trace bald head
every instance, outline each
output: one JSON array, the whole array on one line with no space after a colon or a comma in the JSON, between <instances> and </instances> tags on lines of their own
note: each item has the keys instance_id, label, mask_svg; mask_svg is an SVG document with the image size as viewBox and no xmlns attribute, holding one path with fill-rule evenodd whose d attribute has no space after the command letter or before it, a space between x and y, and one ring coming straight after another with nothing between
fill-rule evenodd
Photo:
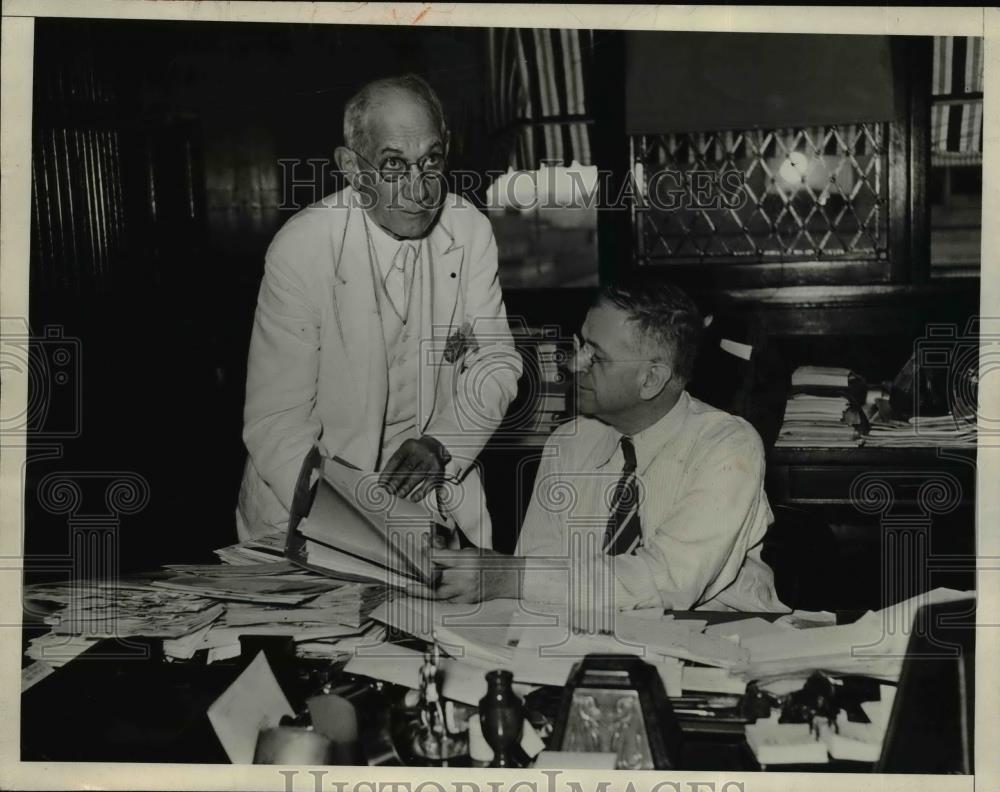
<instances>
[{"instance_id":1,"label":"bald head","mask_svg":"<svg viewBox=\"0 0 1000 792\"><path fill-rule=\"evenodd\" d=\"M344 140L348 147L367 156L371 153L373 111L379 109L383 111L380 116L393 113L397 108L401 110L415 103L424 109L443 141L447 139L447 131L443 108L439 99L428 83L418 75L408 74L401 76L381 79L368 83L347 102L344 114Z\"/></svg>"}]
</instances>

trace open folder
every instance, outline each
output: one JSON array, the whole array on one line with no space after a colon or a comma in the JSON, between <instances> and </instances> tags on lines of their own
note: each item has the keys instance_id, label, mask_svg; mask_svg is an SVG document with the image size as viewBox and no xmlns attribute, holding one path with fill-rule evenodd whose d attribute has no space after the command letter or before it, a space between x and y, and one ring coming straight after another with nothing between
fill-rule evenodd
<instances>
[{"instance_id":1,"label":"open folder","mask_svg":"<svg viewBox=\"0 0 1000 792\"><path fill-rule=\"evenodd\" d=\"M356 469L336 459L324 459L315 449L306 459L300 474L291 510L285 555L293 562L317 572L340 579L377 582L400 588L430 581L433 569L430 558L431 536L435 522L434 516L424 503L415 503L399 498L378 486L378 475Z\"/></svg>"}]
</instances>

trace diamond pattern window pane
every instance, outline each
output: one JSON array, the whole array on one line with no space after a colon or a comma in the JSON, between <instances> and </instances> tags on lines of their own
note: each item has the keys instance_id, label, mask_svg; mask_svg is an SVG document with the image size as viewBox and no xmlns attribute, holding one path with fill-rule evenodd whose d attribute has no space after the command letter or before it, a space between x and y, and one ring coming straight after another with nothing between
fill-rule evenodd
<instances>
[{"instance_id":1,"label":"diamond pattern window pane","mask_svg":"<svg viewBox=\"0 0 1000 792\"><path fill-rule=\"evenodd\" d=\"M632 136L631 141L633 173L637 189L633 206L639 256L644 260L686 262L726 260L741 262L830 259L875 259L887 256L887 125L865 123L819 127Z\"/></svg>"}]
</instances>

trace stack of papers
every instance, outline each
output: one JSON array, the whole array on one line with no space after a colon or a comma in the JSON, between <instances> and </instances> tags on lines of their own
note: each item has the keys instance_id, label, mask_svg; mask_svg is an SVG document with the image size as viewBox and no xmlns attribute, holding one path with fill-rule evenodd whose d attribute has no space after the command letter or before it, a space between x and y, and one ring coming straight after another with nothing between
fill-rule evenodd
<instances>
[{"instance_id":1,"label":"stack of papers","mask_svg":"<svg viewBox=\"0 0 1000 792\"><path fill-rule=\"evenodd\" d=\"M145 584L112 584L90 581L81 581L73 585L59 584L42 584L30 586L24 591L26 604L49 602L60 604L59 608L43 620L59 635L73 635L83 638L127 637L136 636L173 638L186 635L205 627L222 615L224 607L208 598L189 593L169 591Z\"/></svg>"},{"instance_id":2,"label":"stack of papers","mask_svg":"<svg viewBox=\"0 0 1000 792\"><path fill-rule=\"evenodd\" d=\"M287 534L281 531L218 549L214 551L223 563L233 565L253 565L261 563L269 563L284 560L284 552Z\"/></svg>"},{"instance_id":3,"label":"stack of papers","mask_svg":"<svg viewBox=\"0 0 1000 792\"><path fill-rule=\"evenodd\" d=\"M386 629L383 625L373 621L367 621L364 627L353 635L300 640L296 646L296 654L300 657L311 659L341 660L361 656L367 651L386 645Z\"/></svg>"},{"instance_id":4,"label":"stack of papers","mask_svg":"<svg viewBox=\"0 0 1000 792\"><path fill-rule=\"evenodd\" d=\"M209 662L239 655L241 635L275 635L292 637L307 656L335 657L350 653L357 645L383 642L385 629L368 618L371 611L385 602L388 590L383 585L337 580L305 571L290 562L271 555L272 560L264 562L244 554L246 544L224 549L234 564L169 565L166 569L176 574L168 579L117 585L83 582L73 584L43 584L27 587L25 594L27 607L53 611L45 619L53 631L30 642L26 654L34 660L44 660L55 667L68 662L102 638L136 636L163 638L164 653L171 658L190 659L198 650L207 649Z\"/></svg>"},{"instance_id":5,"label":"stack of papers","mask_svg":"<svg viewBox=\"0 0 1000 792\"><path fill-rule=\"evenodd\" d=\"M208 649L210 661L239 654L239 638L248 635L270 635L289 636L299 643L320 641L324 643L323 651L331 655L338 641L372 634L368 614L385 600L386 590L383 586L339 581L305 572L288 572L288 568L298 569L282 561L272 565L220 566L213 569L200 569L201 576L184 576L161 582L156 585L176 590L196 591L226 603L225 614L204 629L176 640L163 642L165 654L177 658L190 658L199 650ZM243 577L241 572L252 569L258 571L254 577Z\"/></svg>"},{"instance_id":6,"label":"stack of papers","mask_svg":"<svg viewBox=\"0 0 1000 792\"><path fill-rule=\"evenodd\" d=\"M859 435L852 426L844 422L843 417L850 406L850 400L844 396L824 396L805 394L795 394L787 402L783 423L776 443L776 447L853 447L857 445Z\"/></svg>"},{"instance_id":7,"label":"stack of papers","mask_svg":"<svg viewBox=\"0 0 1000 792\"><path fill-rule=\"evenodd\" d=\"M333 459L323 461L322 470L314 470L316 484L307 515L297 515L291 520L286 553L289 559L304 567L341 580L373 581L400 588L429 580L433 568L429 557L430 539L435 517L423 502L417 504L395 496L377 486L377 476L347 466Z\"/></svg>"},{"instance_id":8,"label":"stack of papers","mask_svg":"<svg viewBox=\"0 0 1000 792\"><path fill-rule=\"evenodd\" d=\"M863 445L873 447L898 447L902 448L917 447L975 447L977 442L977 429L974 419L960 420L949 414L944 416L924 417L912 417L909 421L873 422L870 431L863 439Z\"/></svg>"},{"instance_id":9,"label":"stack of papers","mask_svg":"<svg viewBox=\"0 0 1000 792\"><path fill-rule=\"evenodd\" d=\"M873 763L878 761L887 729L888 715L882 715L891 709L896 688L884 684L880 688L880 700L861 704L864 709L875 714L868 723L850 721L845 711L839 711L834 725L819 719L816 731L812 731L808 723L778 723L779 713L774 711L770 719L747 725L745 731L747 742L761 766L780 764L823 764L832 759Z\"/></svg>"},{"instance_id":10,"label":"stack of papers","mask_svg":"<svg viewBox=\"0 0 1000 792\"><path fill-rule=\"evenodd\" d=\"M974 592L939 588L878 611L869 612L852 624L831 626L800 630L789 629L779 633L764 633L742 639L742 645L749 650L749 661L737 671L748 681L766 679L799 672L819 670L835 673L866 675L898 683L913 621L919 607L926 604L973 598Z\"/></svg>"},{"instance_id":11,"label":"stack of papers","mask_svg":"<svg viewBox=\"0 0 1000 792\"><path fill-rule=\"evenodd\" d=\"M746 726L745 733L747 743L762 767L777 764L821 764L829 761L825 744L819 740L811 730L810 725L805 723L779 723L775 720L761 721Z\"/></svg>"},{"instance_id":12,"label":"stack of papers","mask_svg":"<svg viewBox=\"0 0 1000 792\"><path fill-rule=\"evenodd\" d=\"M53 668L59 668L74 659L102 639L66 635L50 632L41 636L31 639L25 655L33 660L46 663Z\"/></svg>"},{"instance_id":13,"label":"stack of papers","mask_svg":"<svg viewBox=\"0 0 1000 792\"><path fill-rule=\"evenodd\" d=\"M316 576L295 573L286 575L254 576L218 575L183 575L152 583L154 587L192 594L224 601L239 601L266 604L293 605L337 587L338 583Z\"/></svg>"},{"instance_id":14,"label":"stack of papers","mask_svg":"<svg viewBox=\"0 0 1000 792\"><path fill-rule=\"evenodd\" d=\"M793 388L806 387L818 387L836 389L846 389L850 384L852 373L849 369L834 367L812 366L800 366L792 373L791 382Z\"/></svg>"}]
</instances>

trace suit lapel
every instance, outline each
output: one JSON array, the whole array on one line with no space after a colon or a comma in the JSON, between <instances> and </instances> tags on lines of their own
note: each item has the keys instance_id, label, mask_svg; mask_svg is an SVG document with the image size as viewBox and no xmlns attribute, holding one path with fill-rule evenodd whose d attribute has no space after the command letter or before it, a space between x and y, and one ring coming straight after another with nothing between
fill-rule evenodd
<instances>
[{"instance_id":1,"label":"suit lapel","mask_svg":"<svg viewBox=\"0 0 1000 792\"><path fill-rule=\"evenodd\" d=\"M382 327L376 303L375 285L371 267L369 243L363 212L350 194L348 198L347 219L339 239L334 239L335 257L335 273L334 288L337 317L359 400L370 417L376 414L381 421L387 387L387 361Z\"/></svg>"},{"instance_id":2,"label":"suit lapel","mask_svg":"<svg viewBox=\"0 0 1000 792\"><path fill-rule=\"evenodd\" d=\"M447 222L447 217L441 217L429 236L427 248L430 260L424 273L421 310L421 339L430 339L430 354L421 354L422 364L431 366L432 376L421 376L421 429L428 423L433 413L442 366L443 355L447 339L453 331L452 327L463 277L464 247L457 242Z\"/></svg>"}]
</instances>

